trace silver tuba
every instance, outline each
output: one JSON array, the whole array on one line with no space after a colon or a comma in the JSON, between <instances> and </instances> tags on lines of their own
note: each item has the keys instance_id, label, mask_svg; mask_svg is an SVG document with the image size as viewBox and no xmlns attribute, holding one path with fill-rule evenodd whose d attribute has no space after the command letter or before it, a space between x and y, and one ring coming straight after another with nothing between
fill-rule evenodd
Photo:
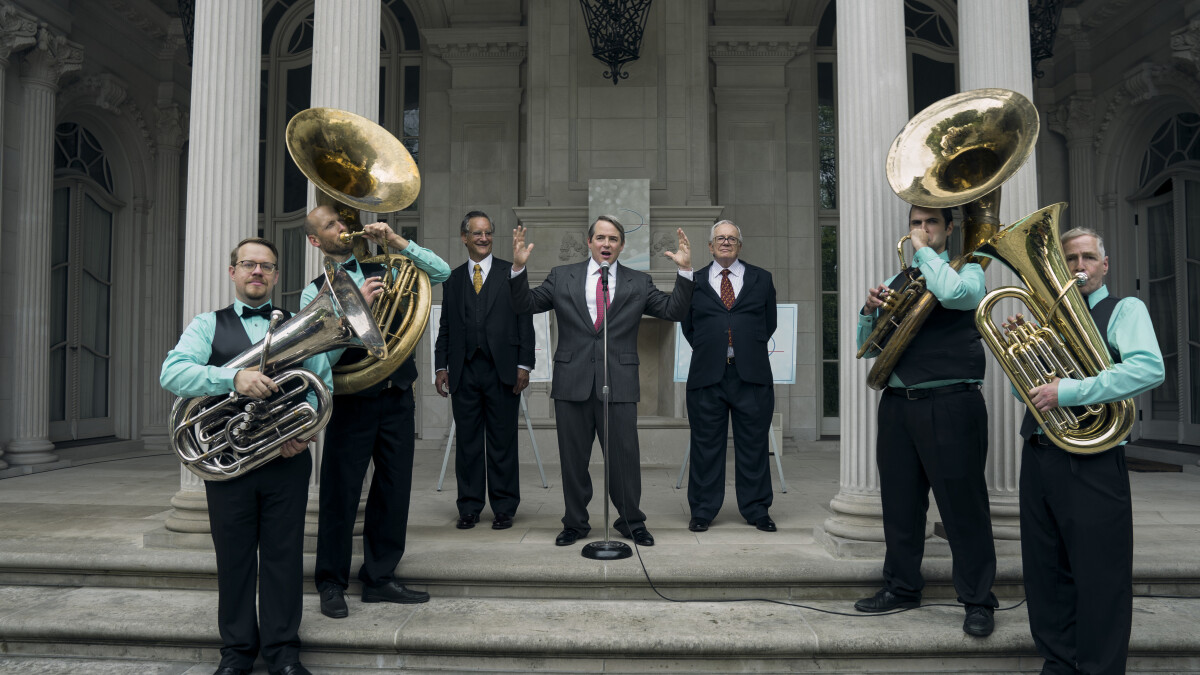
<instances>
[{"instance_id":1,"label":"silver tuba","mask_svg":"<svg viewBox=\"0 0 1200 675\"><path fill-rule=\"evenodd\" d=\"M307 438L320 431L328 422L332 412L331 394L320 377L302 368L287 368L312 356L338 348L361 347L380 360L387 357L386 344L360 292L347 273L327 258L325 262L326 283L313 302L280 326L276 317L266 337L224 365L231 368L253 368L270 375L279 387L279 392L266 399L257 399L232 392L226 395L178 398L170 414L171 445L186 467L203 480L222 481L238 477L278 457L283 444L294 438ZM310 390L318 399L316 408L307 401Z\"/></svg>"}]
</instances>

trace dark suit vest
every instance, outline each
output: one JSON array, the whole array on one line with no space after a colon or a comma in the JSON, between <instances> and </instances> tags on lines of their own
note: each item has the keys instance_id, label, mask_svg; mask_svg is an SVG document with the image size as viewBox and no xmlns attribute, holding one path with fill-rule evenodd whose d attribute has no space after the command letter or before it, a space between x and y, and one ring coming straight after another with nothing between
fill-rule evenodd
<instances>
[{"instance_id":1,"label":"dark suit vest","mask_svg":"<svg viewBox=\"0 0 1200 675\"><path fill-rule=\"evenodd\" d=\"M986 364L984 350L979 333L974 323L974 310L965 311L948 309L938 303L899 359L893 371L907 387L927 382L941 380L983 380Z\"/></svg>"},{"instance_id":2,"label":"dark suit vest","mask_svg":"<svg viewBox=\"0 0 1200 675\"><path fill-rule=\"evenodd\" d=\"M410 388L418 375L414 358L411 354L402 364L385 379L373 386L351 395L369 397L374 397L390 385L402 389ZM360 348L347 348L344 352L334 368L340 365L350 364L361 360L367 356L366 351ZM359 268L365 277L377 276L381 278L386 271L386 266L378 263L367 263L359 262ZM325 283L325 275L321 274L311 282L320 289ZM400 322L402 318L398 311L396 320Z\"/></svg>"},{"instance_id":3,"label":"dark suit vest","mask_svg":"<svg viewBox=\"0 0 1200 675\"><path fill-rule=\"evenodd\" d=\"M1121 362L1120 354L1109 344L1107 333L1108 324L1112 314L1121 298L1110 295L1089 309L1101 337L1109 352L1114 364ZM1038 425L1032 413L1026 408L1020 429L1020 435L1027 440L1038 430Z\"/></svg>"},{"instance_id":4,"label":"dark suit vest","mask_svg":"<svg viewBox=\"0 0 1200 675\"><path fill-rule=\"evenodd\" d=\"M215 312L215 325L210 357L207 366L222 366L249 348L252 344L247 334L240 318L233 304ZM289 311L273 307L283 312L285 321L293 316Z\"/></svg>"},{"instance_id":5,"label":"dark suit vest","mask_svg":"<svg viewBox=\"0 0 1200 675\"><path fill-rule=\"evenodd\" d=\"M487 328L486 324L487 310L486 304L483 300L480 293L475 292L473 283L474 263L469 261L468 269L471 273L468 277L472 283L463 283L464 293L464 317L467 329L464 337L466 359L471 359L478 348L485 357L491 358L486 333Z\"/></svg>"}]
</instances>

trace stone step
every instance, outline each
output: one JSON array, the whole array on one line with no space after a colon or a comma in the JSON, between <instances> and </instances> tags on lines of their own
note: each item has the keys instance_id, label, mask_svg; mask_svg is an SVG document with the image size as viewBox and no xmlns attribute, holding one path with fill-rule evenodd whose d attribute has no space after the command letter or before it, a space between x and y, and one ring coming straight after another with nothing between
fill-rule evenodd
<instances>
[{"instance_id":1,"label":"stone step","mask_svg":"<svg viewBox=\"0 0 1200 675\"><path fill-rule=\"evenodd\" d=\"M961 607L932 605L893 616L842 615L843 603L808 601L811 609L766 602L669 602L658 600L569 600L437 597L423 605L364 604L350 598L350 618L335 621L319 614L317 596L308 595L301 630L304 662L317 674L348 668L422 672L467 671L490 672L823 672L1035 672L1041 667L1029 636L1024 605L997 613L997 631L986 640L963 635ZM79 587L0 586L0 644L7 659L76 658L214 664L219 660L215 591ZM1131 646L1130 672L1195 672L1200 666L1200 635L1193 629L1200 619L1200 602L1138 597ZM1011 598L1001 598L1002 608L1015 604Z\"/></svg>"}]
</instances>

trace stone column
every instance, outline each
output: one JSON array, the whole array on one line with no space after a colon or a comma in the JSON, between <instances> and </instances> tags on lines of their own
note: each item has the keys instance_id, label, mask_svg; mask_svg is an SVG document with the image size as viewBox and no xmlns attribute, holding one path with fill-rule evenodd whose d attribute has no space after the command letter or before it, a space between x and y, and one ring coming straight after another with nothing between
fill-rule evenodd
<instances>
[{"instance_id":1,"label":"stone column","mask_svg":"<svg viewBox=\"0 0 1200 675\"><path fill-rule=\"evenodd\" d=\"M80 69L83 58L82 47L40 25L36 45L22 56L20 81L23 87L20 158L17 168L20 185L17 204L16 279L13 297L15 304L14 353L21 356L13 361L14 381L23 383L24 395L13 399L13 438L8 447L8 461L15 465L31 465L57 461L49 435L49 337L50 248L45 245L45 236L52 228L53 152L55 121L55 102L60 78L66 73Z\"/></svg>"},{"instance_id":2,"label":"stone column","mask_svg":"<svg viewBox=\"0 0 1200 675\"><path fill-rule=\"evenodd\" d=\"M963 90L990 87L1010 89L1034 99L1029 37L1028 4L1025 0L967 0L959 4L959 29L961 84ZM1018 487L1020 454L1019 424L1025 406L1011 395L1009 381L994 359L989 358L984 388L989 414L989 451L987 471L994 535L998 539L1019 539ZM1020 171L1002 187L1001 222L1008 225L1038 209L1036 161L1032 155ZM1019 284L1019 279L1002 265L993 263L987 270L988 288ZM996 40L995 26L1006 26L1005 40Z\"/></svg>"},{"instance_id":3,"label":"stone column","mask_svg":"<svg viewBox=\"0 0 1200 675\"><path fill-rule=\"evenodd\" d=\"M6 101L6 75L11 55L33 46L36 42L37 23L35 18L19 10L10 4L4 3L0 8L0 102ZM0 129L4 129L4 106L0 105ZM0 458L0 469L8 468L7 462ZM3 457L3 449L0 447L0 457ZM2 195L0 195L0 207L2 207ZM0 168L0 176L2 176L2 168Z\"/></svg>"},{"instance_id":4,"label":"stone column","mask_svg":"<svg viewBox=\"0 0 1200 675\"><path fill-rule=\"evenodd\" d=\"M144 364L145 416L141 434L146 448L165 451L168 447L167 418L176 397L159 387L159 376L163 358L176 343L182 329L179 315L172 311L165 312L160 309L176 307L178 295L178 273L177 266L180 188L179 181L179 163L183 144L186 140L185 117L178 104L170 99L161 99L157 109L157 128L156 179L152 225L149 232L149 271L147 287L149 298L144 317L148 330Z\"/></svg>"},{"instance_id":5,"label":"stone column","mask_svg":"<svg viewBox=\"0 0 1200 675\"><path fill-rule=\"evenodd\" d=\"M570 41L570 23L561 7L555 9L553 0L529 0L527 17L529 41L527 63L527 165L524 172L525 186L525 199L522 207L547 207L551 205L550 187L553 158L551 153L565 154L565 134L554 135L551 126L553 101L564 101L568 95L568 78L561 65L569 56Z\"/></svg>"},{"instance_id":6,"label":"stone column","mask_svg":"<svg viewBox=\"0 0 1200 675\"><path fill-rule=\"evenodd\" d=\"M1099 205L1095 198L1096 192L1094 170L1095 151L1093 147L1095 101L1090 96L1070 96L1065 102L1050 109L1047 115L1049 129L1065 137L1067 141L1069 176L1069 206L1068 217L1073 226L1099 227Z\"/></svg>"},{"instance_id":7,"label":"stone column","mask_svg":"<svg viewBox=\"0 0 1200 675\"><path fill-rule=\"evenodd\" d=\"M257 234L258 138L261 54L261 3L238 0L211 0L196 4L193 47L192 92L189 129L190 140L185 228L185 259L182 321L190 321L195 315L228 305L234 294L227 272L229 251L239 240ZM175 508L165 525L173 532L204 533L210 531L203 482L181 466L181 490L170 500Z\"/></svg>"},{"instance_id":8,"label":"stone column","mask_svg":"<svg viewBox=\"0 0 1200 675\"><path fill-rule=\"evenodd\" d=\"M895 268L893 244L903 232L907 209L889 188L883 168L890 144L908 118L903 7L902 0L841 0L838 5L838 169L840 219L839 234L839 325L841 470L839 491L830 504L834 513L814 533L831 553L841 556L861 555L883 556L882 512L875 452L878 395L865 386L870 362L854 358L857 318L867 290L880 282L886 270Z\"/></svg>"}]
</instances>

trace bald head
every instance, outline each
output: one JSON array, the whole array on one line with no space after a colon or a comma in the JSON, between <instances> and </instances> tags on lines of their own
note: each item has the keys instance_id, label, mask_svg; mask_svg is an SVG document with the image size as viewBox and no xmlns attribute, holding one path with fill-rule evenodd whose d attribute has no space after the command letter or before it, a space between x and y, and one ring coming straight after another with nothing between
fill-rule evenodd
<instances>
[{"instance_id":1,"label":"bald head","mask_svg":"<svg viewBox=\"0 0 1200 675\"><path fill-rule=\"evenodd\" d=\"M307 236L316 236L322 227L331 220L336 220L338 216L335 210L331 207L327 205L321 205L310 211L306 218L304 229Z\"/></svg>"}]
</instances>

